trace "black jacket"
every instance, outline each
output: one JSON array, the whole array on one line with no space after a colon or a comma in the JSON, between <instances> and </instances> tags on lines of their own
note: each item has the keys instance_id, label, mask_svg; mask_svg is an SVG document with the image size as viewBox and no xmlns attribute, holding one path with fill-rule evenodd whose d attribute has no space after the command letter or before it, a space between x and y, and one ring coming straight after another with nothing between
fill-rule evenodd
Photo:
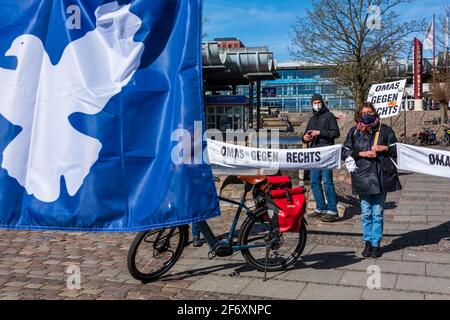
<instances>
[{"instance_id":1,"label":"black jacket","mask_svg":"<svg viewBox=\"0 0 450 320\"><path fill-rule=\"evenodd\" d=\"M329 146L335 144L335 139L339 138L340 133L336 118L333 113L331 113L327 107L323 106L319 112L314 111L314 114L309 121L305 130L304 134L311 130L317 130L321 132L320 136L315 137L310 143L309 147L311 148ZM307 142L303 140L303 142Z\"/></svg>"},{"instance_id":2,"label":"black jacket","mask_svg":"<svg viewBox=\"0 0 450 320\"><path fill-rule=\"evenodd\" d=\"M391 158L397 158L396 147L389 147L389 151L382 153L377 153L377 158L372 159L359 157L359 152L370 151L374 141L376 130L370 134L364 134L354 127L350 129L345 142L343 150L343 160L350 156L354 158L357 166L357 170L351 174L352 178L352 184L353 194L360 195L373 195L388 192L393 192L401 189L401 185L399 180L396 166L392 163ZM379 145L384 145L389 146L398 142L394 132L389 126L382 124L380 128Z\"/></svg>"}]
</instances>

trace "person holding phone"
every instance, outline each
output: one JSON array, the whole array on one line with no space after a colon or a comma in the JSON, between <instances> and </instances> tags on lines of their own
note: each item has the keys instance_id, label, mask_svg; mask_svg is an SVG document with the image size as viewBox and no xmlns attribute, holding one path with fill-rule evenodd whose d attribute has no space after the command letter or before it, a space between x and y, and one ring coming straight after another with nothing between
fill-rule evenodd
<instances>
[{"instance_id":1,"label":"person holding phone","mask_svg":"<svg viewBox=\"0 0 450 320\"><path fill-rule=\"evenodd\" d=\"M307 143L311 148L330 146L335 144L335 139L339 138L340 132L336 118L329 110L325 104L321 95L315 93L311 100L313 111L313 115L308 122L303 138L303 142ZM310 214L309 217L319 217L324 222L334 222L339 220L337 206L337 202L332 170L310 170L311 186L316 206L314 213ZM323 181L324 188L321 186ZM325 188L325 197L324 195Z\"/></svg>"}]
</instances>

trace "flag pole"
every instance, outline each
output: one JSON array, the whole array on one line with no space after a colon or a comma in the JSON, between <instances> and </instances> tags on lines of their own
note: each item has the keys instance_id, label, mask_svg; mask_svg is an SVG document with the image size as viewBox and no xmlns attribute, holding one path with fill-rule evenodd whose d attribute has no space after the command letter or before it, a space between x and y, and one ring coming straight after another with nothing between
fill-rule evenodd
<instances>
[{"instance_id":1,"label":"flag pole","mask_svg":"<svg viewBox=\"0 0 450 320\"><path fill-rule=\"evenodd\" d=\"M434 73L436 70L436 29L435 14L433 14L433 61Z\"/></svg>"},{"instance_id":2,"label":"flag pole","mask_svg":"<svg viewBox=\"0 0 450 320\"><path fill-rule=\"evenodd\" d=\"M380 119L379 129L378 130L375 134L374 141L374 146L378 146L379 142L380 133L383 119Z\"/></svg>"},{"instance_id":3,"label":"flag pole","mask_svg":"<svg viewBox=\"0 0 450 320\"><path fill-rule=\"evenodd\" d=\"M447 13L446 22L446 27L445 25L446 31L445 29L446 40L445 45L446 43L446 55L445 59L446 63L446 70L448 73L449 63L449 16Z\"/></svg>"},{"instance_id":4,"label":"flag pole","mask_svg":"<svg viewBox=\"0 0 450 320\"><path fill-rule=\"evenodd\" d=\"M409 107L409 98L407 94L405 101L404 110L404 139L403 143L407 144L407 116L406 112L408 107Z\"/></svg>"},{"instance_id":5,"label":"flag pole","mask_svg":"<svg viewBox=\"0 0 450 320\"><path fill-rule=\"evenodd\" d=\"M433 87L437 86L436 85L436 44L435 32L436 28L435 19L435 14L433 14L433 37L433 62L432 81ZM432 101L433 108L435 108L435 102L433 98Z\"/></svg>"}]
</instances>

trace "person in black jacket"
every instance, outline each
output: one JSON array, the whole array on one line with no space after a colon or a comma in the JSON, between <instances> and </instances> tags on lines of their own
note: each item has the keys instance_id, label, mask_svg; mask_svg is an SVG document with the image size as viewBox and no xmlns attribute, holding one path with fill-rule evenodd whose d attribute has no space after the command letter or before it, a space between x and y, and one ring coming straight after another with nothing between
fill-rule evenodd
<instances>
[{"instance_id":1,"label":"person in black jacket","mask_svg":"<svg viewBox=\"0 0 450 320\"><path fill-rule=\"evenodd\" d=\"M303 138L304 142L309 144L309 148L314 148L335 145L335 139L339 138L340 133L336 118L329 110L326 106L321 95L315 94L311 99L314 114L308 122ZM325 222L339 221L336 196L332 170L310 170L311 186L316 205L316 211L309 217L318 217ZM326 204L322 185L322 179L324 184L327 203Z\"/></svg>"},{"instance_id":2,"label":"person in black jacket","mask_svg":"<svg viewBox=\"0 0 450 320\"><path fill-rule=\"evenodd\" d=\"M343 151L343 159L348 161L353 159L357 166L351 170L353 194L360 196L361 215L365 245L362 255L366 258L370 256L377 258L381 256L381 243L383 231L383 207L388 192L393 192L401 189L396 167L390 158L396 158L396 146L397 140L394 131L388 126L380 123L380 119L373 105L367 102L360 105L357 109L355 115L356 126L350 129L345 141Z\"/></svg>"}]
</instances>

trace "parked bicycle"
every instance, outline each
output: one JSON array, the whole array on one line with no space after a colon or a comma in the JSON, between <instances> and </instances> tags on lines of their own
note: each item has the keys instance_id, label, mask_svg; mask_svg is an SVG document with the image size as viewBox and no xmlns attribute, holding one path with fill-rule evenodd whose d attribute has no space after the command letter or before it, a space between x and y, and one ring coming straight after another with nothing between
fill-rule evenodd
<instances>
[{"instance_id":1,"label":"parked bicycle","mask_svg":"<svg viewBox=\"0 0 450 320\"><path fill-rule=\"evenodd\" d=\"M423 128L421 132L420 132L418 136L420 143L420 145L433 145L437 143L437 136L433 129L431 128Z\"/></svg>"},{"instance_id":2,"label":"parked bicycle","mask_svg":"<svg viewBox=\"0 0 450 320\"><path fill-rule=\"evenodd\" d=\"M265 281L267 272L283 270L293 264L298 260L304 249L307 237L306 222L304 218L305 209L303 207L297 223L299 229L295 232L281 232L279 226L272 223L264 198L269 201L267 190L262 190L267 184L267 177L238 177L244 184L244 192L239 202L222 197L218 199L238 206L226 240L220 240L214 235L207 222L200 222L200 230L210 248L208 256L211 260L216 257L229 257L239 250L247 263L256 269L265 272L264 277ZM188 243L189 227L185 225L147 231L138 233L131 244L128 255L128 269L132 276L143 283L147 283L157 279L170 270L180 257L185 247ZM245 206L246 195L252 190L254 199L258 199L254 210ZM236 242L234 236L243 209L247 216L242 224ZM290 199L292 197L287 189L286 194Z\"/></svg>"},{"instance_id":3,"label":"parked bicycle","mask_svg":"<svg viewBox=\"0 0 450 320\"><path fill-rule=\"evenodd\" d=\"M403 143L413 145L415 145L419 139L418 134L414 134L410 137L405 137L404 133L403 135L402 133L400 136L400 142Z\"/></svg>"},{"instance_id":4,"label":"parked bicycle","mask_svg":"<svg viewBox=\"0 0 450 320\"><path fill-rule=\"evenodd\" d=\"M450 127L444 127L443 134L440 140L440 144L444 146L446 146L450 145Z\"/></svg>"}]
</instances>

